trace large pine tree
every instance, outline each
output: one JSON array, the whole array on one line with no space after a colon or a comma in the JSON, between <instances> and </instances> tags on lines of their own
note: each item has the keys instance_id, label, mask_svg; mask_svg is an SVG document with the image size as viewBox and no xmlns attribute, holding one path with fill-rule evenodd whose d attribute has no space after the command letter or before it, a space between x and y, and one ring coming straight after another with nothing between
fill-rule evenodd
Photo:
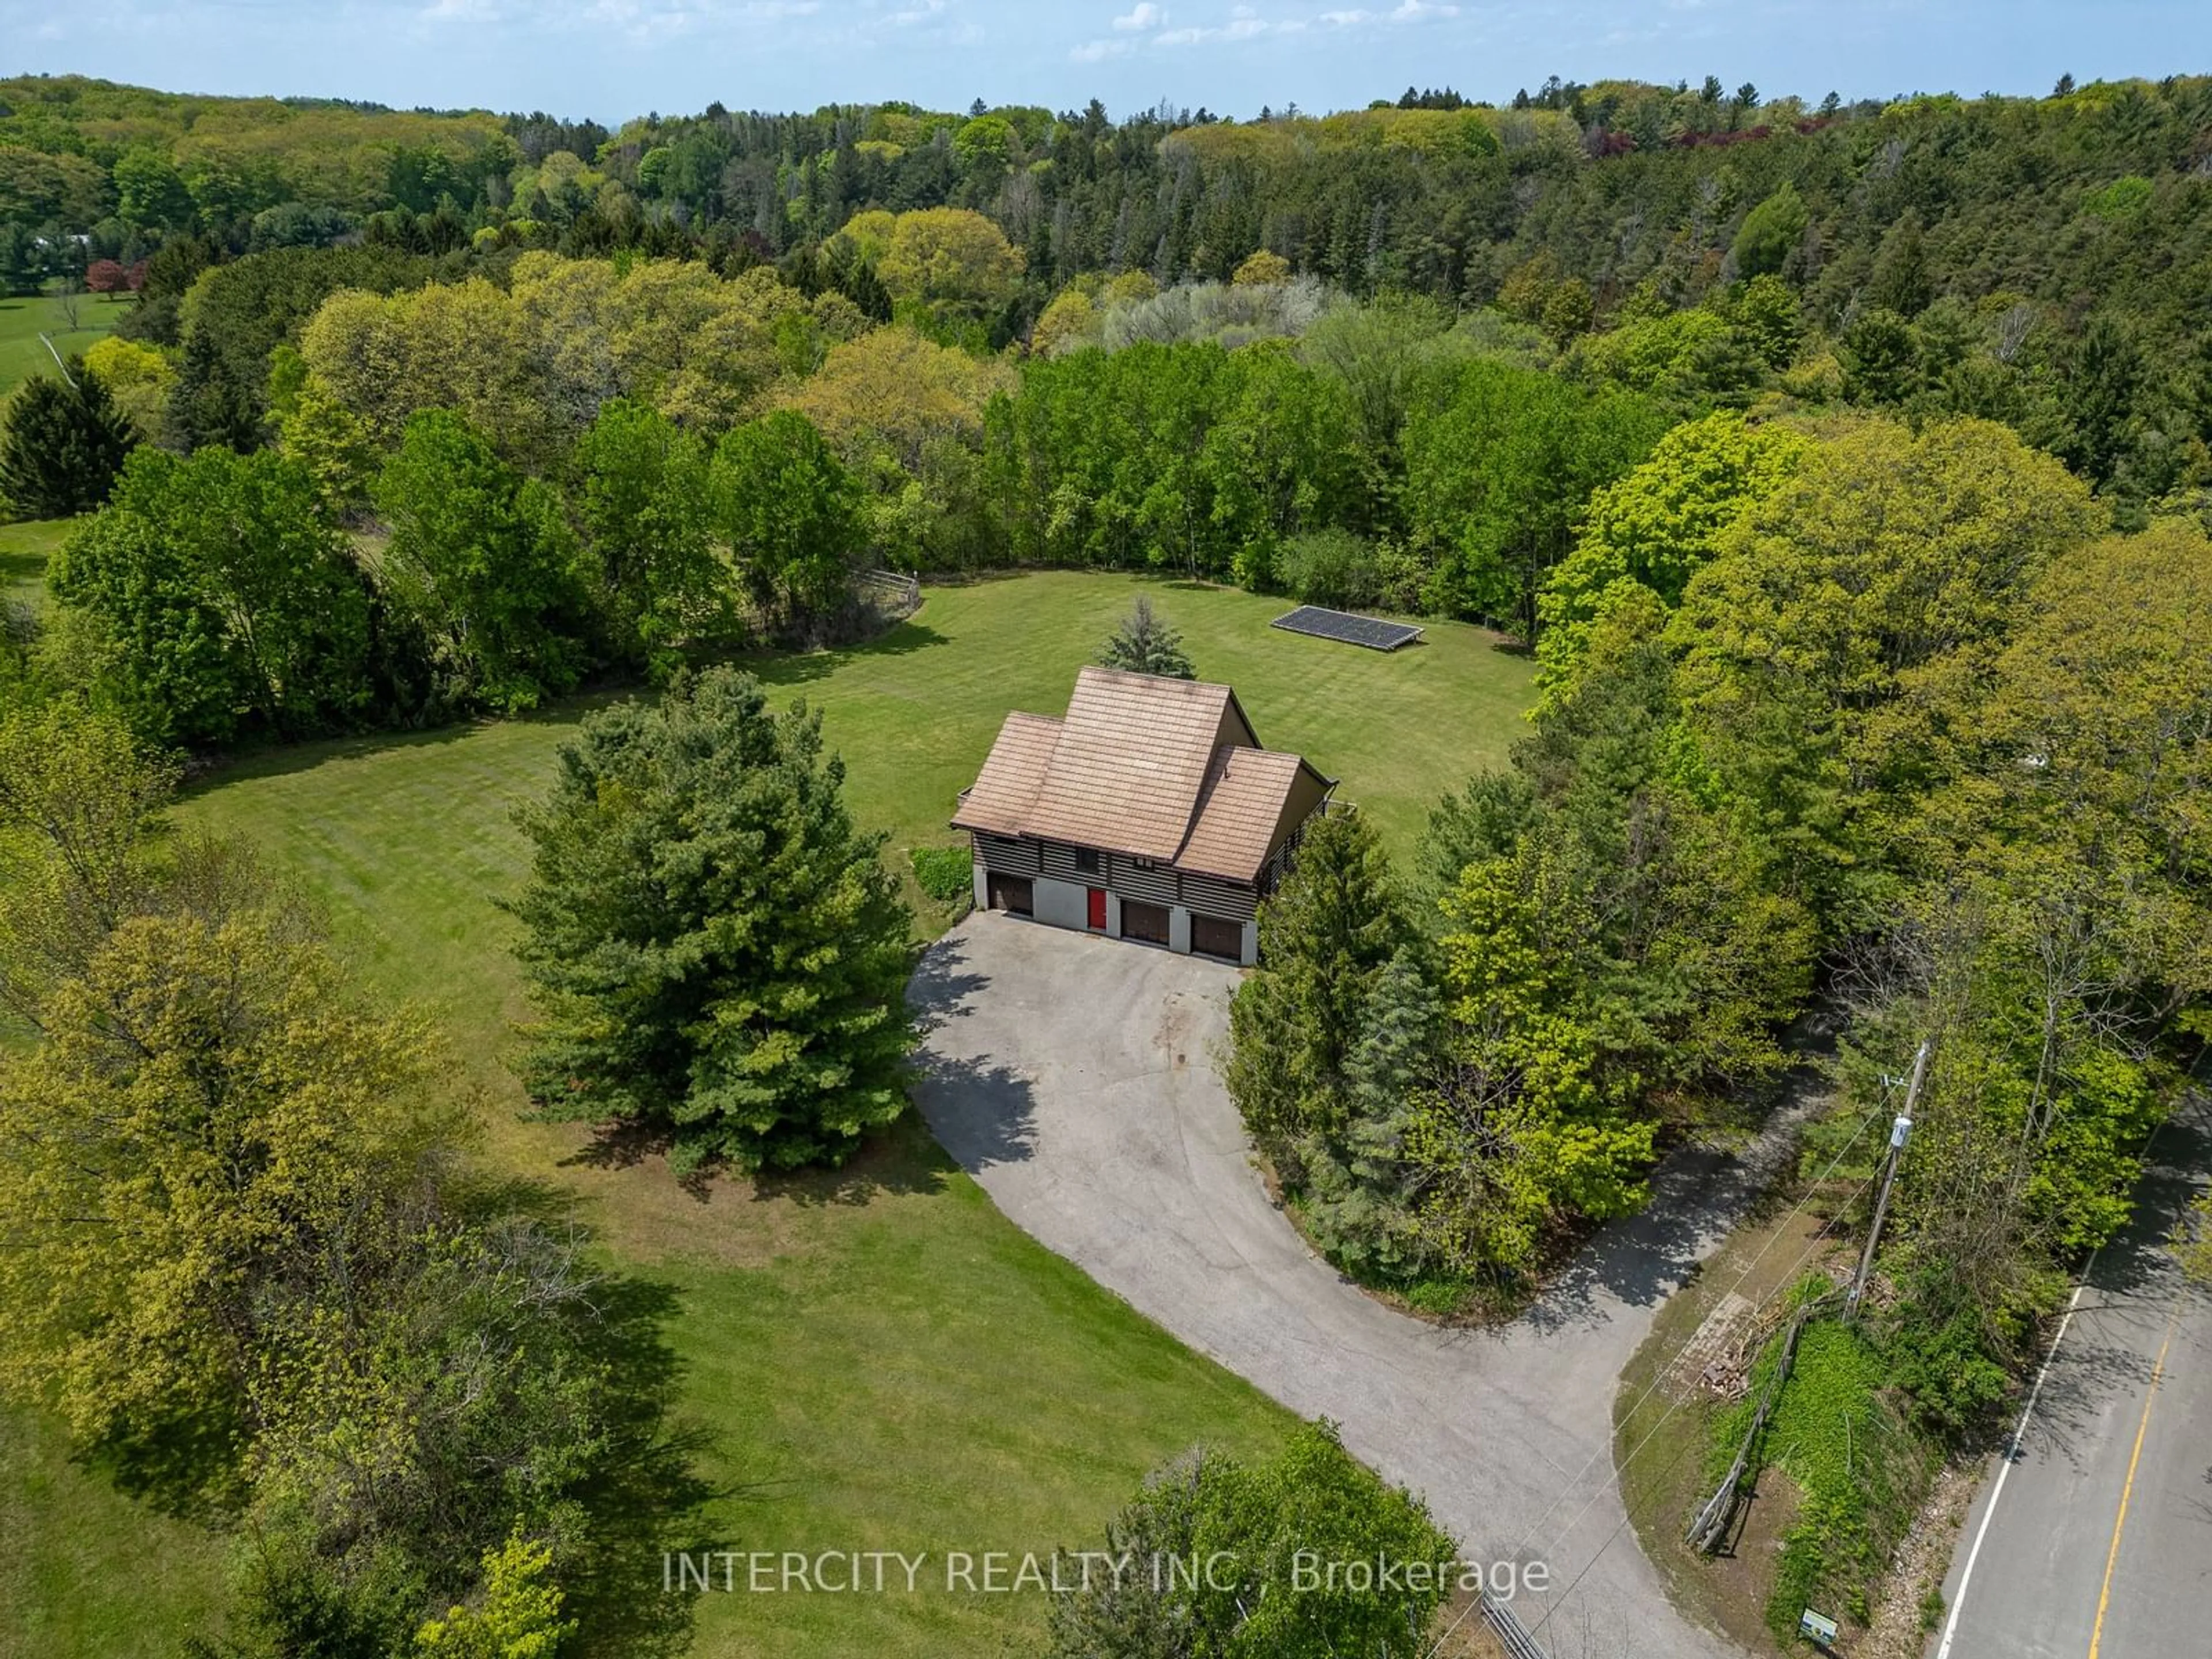
<instances>
[{"instance_id":1,"label":"large pine tree","mask_svg":"<svg viewBox=\"0 0 2212 1659\"><path fill-rule=\"evenodd\" d=\"M629 702L592 715L563 751L551 797L522 816L536 851L531 882L514 908L526 931L518 951L544 1018L525 1078L548 1116L634 1126L668 1139L679 1171L716 1162L744 1170L844 1161L867 1129L892 1121L903 1109L907 1057L915 1036L902 996L913 959L908 915L878 856L881 837L856 830L842 801L842 763L822 750L818 715L799 705L777 715L753 678L720 668L674 683L656 707Z\"/></svg>"},{"instance_id":2,"label":"large pine tree","mask_svg":"<svg viewBox=\"0 0 2212 1659\"><path fill-rule=\"evenodd\" d=\"M0 497L27 517L70 518L93 510L106 498L130 450L140 440L134 428L97 380L83 371L81 361L74 363L70 382L40 375L28 381L12 398L0 422Z\"/></svg>"}]
</instances>

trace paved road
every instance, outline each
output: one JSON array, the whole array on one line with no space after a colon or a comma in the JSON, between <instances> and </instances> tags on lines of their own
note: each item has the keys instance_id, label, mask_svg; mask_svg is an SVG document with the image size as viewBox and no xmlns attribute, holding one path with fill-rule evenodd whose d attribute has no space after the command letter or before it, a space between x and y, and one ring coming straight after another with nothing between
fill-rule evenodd
<instances>
[{"instance_id":1,"label":"paved road","mask_svg":"<svg viewBox=\"0 0 2212 1659\"><path fill-rule=\"evenodd\" d=\"M2014 1446L1996 1462L1965 1528L1945 1591L1953 1612L1931 1648L1947 1659L2170 1659L2212 1654L2212 1297L2185 1287L2160 1241L2212 1163L2212 1111L2201 1103L2156 1140L2136 1225L2094 1262Z\"/></svg>"},{"instance_id":2,"label":"paved road","mask_svg":"<svg viewBox=\"0 0 2212 1659\"><path fill-rule=\"evenodd\" d=\"M1723 1659L1735 1650L1677 1614L1625 1522L1610 1459L1610 1414L1617 1379L1662 1301L1717 1239L1754 1182L1734 1159L1698 1152L1669 1162L1648 1213L1601 1234L1537 1309L1497 1332L1444 1332L1382 1308L1312 1255L1266 1197L1251 1168L1240 1122L1214 1072L1235 969L987 913L972 918L932 949L915 981L914 1000L933 1023L918 1099L939 1138L1017 1224L1174 1333L1302 1414L1337 1419L1350 1449L1389 1478L1422 1492L1471 1560L1545 1560L1561 1590L1515 1605L1554 1659Z\"/></svg>"}]
</instances>

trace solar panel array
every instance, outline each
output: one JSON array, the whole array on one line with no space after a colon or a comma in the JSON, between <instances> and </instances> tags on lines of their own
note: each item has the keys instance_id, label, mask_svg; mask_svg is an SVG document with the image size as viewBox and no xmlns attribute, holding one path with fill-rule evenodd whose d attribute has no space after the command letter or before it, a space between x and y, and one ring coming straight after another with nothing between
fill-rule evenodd
<instances>
[{"instance_id":1,"label":"solar panel array","mask_svg":"<svg viewBox=\"0 0 2212 1659\"><path fill-rule=\"evenodd\" d=\"M1273 621L1272 626L1297 633L1350 643L1382 651L1391 651L1419 636L1424 630L1419 627L1310 605L1304 605Z\"/></svg>"}]
</instances>

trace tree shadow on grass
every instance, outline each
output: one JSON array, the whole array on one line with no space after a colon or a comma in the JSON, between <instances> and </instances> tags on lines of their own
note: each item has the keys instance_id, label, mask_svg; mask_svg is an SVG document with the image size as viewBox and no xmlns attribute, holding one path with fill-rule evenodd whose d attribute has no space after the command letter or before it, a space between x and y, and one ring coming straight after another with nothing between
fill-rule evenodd
<instances>
[{"instance_id":1,"label":"tree shadow on grass","mask_svg":"<svg viewBox=\"0 0 2212 1659\"><path fill-rule=\"evenodd\" d=\"M930 1146L911 1109L893 1123L864 1137L849 1160L836 1168L760 1172L750 1178L711 1164L680 1175L665 1172L681 1190L699 1204L782 1199L808 1205L864 1205L878 1195L933 1192L941 1188L951 1166ZM624 1170L667 1158L674 1147L673 1136L663 1127L617 1123L592 1126L590 1140L560 1162L561 1166Z\"/></svg>"},{"instance_id":2,"label":"tree shadow on grass","mask_svg":"<svg viewBox=\"0 0 2212 1659\"><path fill-rule=\"evenodd\" d=\"M727 659L731 665L753 675L765 685L774 687L801 686L828 678L852 661L872 658L901 656L951 643L949 636L922 623L909 617L869 641L799 653L736 654Z\"/></svg>"},{"instance_id":3,"label":"tree shadow on grass","mask_svg":"<svg viewBox=\"0 0 2212 1659\"><path fill-rule=\"evenodd\" d=\"M852 1158L840 1167L765 1174L753 1181L751 1197L757 1201L783 1200L807 1206L863 1206L879 1196L941 1192L955 1166L931 1138L918 1113L910 1107L898 1120L867 1138Z\"/></svg>"},{"instance_id":4,"label":"tree shadow on grass","mask_svg":"<svg viewBox=\"0 0 2212 1659\"><path fill-rule=\"evenodd\" d=\"M306 773L330 761L366 758L394 751L444 747L500 726L575 726L587 714L641 694L638 687L602 689L560 699L528 714L501 717L473 717L420 728L391 729L342 737L285 744L273 739L248 744L195 762L185 794L188 797L234 781Z\"/></svg>"},{"instance_id":5,"label":"tree shadow on grass","mask_svg":"<svg viewBox=\"0 0 2212 1659\"><path fill-rule=\"evenodd\" d=\"M600 1281L591 1295L599 1318L586 1324L586 1356L606 1368L609 1445L597 1474L576 1495L588 1515L589 1546L586 1559L567 1581L567 1611L580 1622L576 1651L592 1656L673 1656L689 1649L694 1631L695 1596L666 1587L664 1563L672 1553L714 1547L704 1528L705 1505L720 1494L694 1473L694 1459L709 1443L707 1431L673 1415L684 1370L664 1333L682 1310L677 1292L665 1284L621 1274Z\"/></svg>"},{"instance_id":6,"label":"tree shadow on grass","mask_svg":"<svg viewBox=\"0 0 2212 1659\"><path fill-rule=\"evenodd\" d=\"M15 583L30 584L41 578L48 562L48 556L42 551L0 548L0 589Z\"/></svg>"},{"instance_id":7,"label":"tree shadow on grass","mask_svg":"<svg viewBox=\"0 0 2212 1659\"><path fill-rule=\"evenodd\" d=\"M110 1484L125 1497L170 1518L220 1530L232 1523L247 1492L238 1454L244 1423L226 1403L206 1411L131 1425L88 1446L73 1447L70 1461Z\"/></svg>"}]
</instances>

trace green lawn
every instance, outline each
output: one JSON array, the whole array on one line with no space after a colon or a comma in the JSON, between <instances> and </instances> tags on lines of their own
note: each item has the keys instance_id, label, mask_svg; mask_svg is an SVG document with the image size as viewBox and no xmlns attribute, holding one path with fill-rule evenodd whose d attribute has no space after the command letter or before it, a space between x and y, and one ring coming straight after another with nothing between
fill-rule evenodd
<instances>
[{"instance_id":1,"label":"green lawn","mask_svg":"<svg viewBox=\"0 0 2212 1659\"><path fill-rule=\"evenodd\" d=\"M309 746L242 763L194 794L186 815L210 828L252 836L321 901L371 985L433 1005L452 1034L456 1083L478 1095L487 1156L503 1168L559 1183L621 1267L666 1288L683 1415L699 1439L694 1467L715 1492L693 1533L700 1545L740 1549L1037 1549L1088 1544L1146 1468L1196 1440L1259 1451L1282 1434L1285 1415L1234 1377L1189 1352L1013 1228L915 1125L896 1132L841 1175L764 1187L723 1182L694 1196L657 1160L611 1167L574 1128L526 1123L502 1060L524 1009L495 896L514 890L522 852L510 811L545 786L553 748L578 716L573 706L531 720ZM1121 577L1048 573L932 590L918 617L871 647L752 664L766 678L820 704L829 740L847 758L854 811L903 847L953 839L944 823L1009 708L1059 713L1077 671L1139 588ZM1436 793L1504 754L1528 693L1528 666L1470 628L1436 625L1425 645L1388 657L1267 629L1279 604L1235 592L1154 587L1202 674L1233 683L1264 742L1303 749L1405 848ZM1015 1652L1035 1644L1037 1600L939 1591L906 1595L709 1595L690 1608L696 1655L890 1656ZM27 1584L46 1656L109 1652L80 1579L44 1573ZM0 1488L0 1540L45 1515L10 1478ZM180 1632L202 1604L181 1591L148 1613ZM645 1606L660 1595L658 1559L639 1558L633 1595ZM62 1468L79 1508L92 1502L87 1479Z\"/></svg>"},{"instance_id":2,"label":"green lawn","mask_svg":"<svg viewBox=\"0 0 2212 1659\"><path fill-rule=\"evenodd\" d=\"M76 295L77 327L71 329L61 298L50 295L0 297L0 398L33 374L54 372L54 360L38 337L43 331L64 357L81 353L111 330L132 303L128 300L114 301L90 295Z\"/></svg>"},{"instance_id":3,"label":"green lawn","mask_svg":"<svg viewBox=\"0 0 2212 1659\"><path fill-rule=\"evenodd\" d=\"M44 575L46 563L72 526L69 520L0 524L0 599L12 599L40 609L46 602Z\"/></svg>"},{"instance_id":4,"label":"green lawn","mask_svg":"<svg viewBox=\"0 0 2212 1659\"><path fill-rule=\"evenodd\" d=\"M60 1427L27 1413L0 1411L0 1659L46 1659L48 1655L101 1656L103 1659L174 1659L180 1633L210 1627L222 1608L225 1544L197 1527L151 1514L70 1462Z\"/></svg>"}]
</instances>

